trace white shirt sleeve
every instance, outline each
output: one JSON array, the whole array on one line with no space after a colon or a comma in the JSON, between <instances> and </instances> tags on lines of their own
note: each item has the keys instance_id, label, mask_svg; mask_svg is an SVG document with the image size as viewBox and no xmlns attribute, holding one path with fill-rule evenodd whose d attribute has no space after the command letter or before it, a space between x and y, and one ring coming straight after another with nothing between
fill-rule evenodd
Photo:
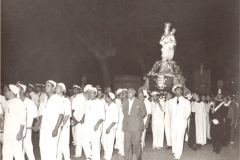
<instances>
[{"instance_id":1,"label":"white shirt sleeve","mask_svg":"<svg viewBox=\"0 0 240 160\"><path fill-rule=\"evenodd\" d=\"M64 108L65 112L64 115L66 116L67 115L71 116L71 103L69 99L65 98L64 101Z\"/></svg>"},{"instance_id":2,"label":"white shirt sleeve","mask_svg":"<svg viewBox=\"0 0 240 160\"><path fill-rule=\"evenodd\" d=\"M37 106L33 103L35 102L31 101L31 107L28 109L30 109L30 113L33 118L35 118L39 116L38 113Z\"/></svg>"},{"instance_id":3,"label":"white shirt sleeve","mask_svg":"<svg viewBox=\"0 0 240 160\"><path fill-rule=\"evenodd\" d=\"M147 100L145 104L147 113L147 115L152 114L152 110L151 106L152 108L150 101Z\"/></svg>"},{"instance_id":4,"label":"white shirt sleeve","mask_svg":"<svg viewBox=\"0 0 240 160\"><path fill-rule=\"evenodd\" d=\"M26 126L26 108L24 104L22 104L24 103L20 104L19 108L20 107L18 115L17 114L18 120L17 121L22 125Z\"/></svg>"}]
</instances>

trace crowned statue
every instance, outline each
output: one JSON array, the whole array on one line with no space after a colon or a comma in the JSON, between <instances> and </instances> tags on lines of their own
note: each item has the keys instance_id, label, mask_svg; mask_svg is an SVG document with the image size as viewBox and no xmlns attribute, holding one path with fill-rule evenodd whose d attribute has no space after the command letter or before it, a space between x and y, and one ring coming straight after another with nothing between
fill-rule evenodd
<instances>
[{"instance_id":1,"label":"crowned statue","mask_svg":"<svg viewBox=\"0 0 240 160\"><path fill-rule=\"evenodd\" d=\"M176 31L177 30L173 28L171 32L170 30L171 24L169 23L165 23L165 29L164 34L163 34L159 43L162 45L162 50L161 48L162 54L162 61L171 61L173 59L175 47L176 45L176 40L174 36L174 34Z\"/></svg>"}]
</instances>

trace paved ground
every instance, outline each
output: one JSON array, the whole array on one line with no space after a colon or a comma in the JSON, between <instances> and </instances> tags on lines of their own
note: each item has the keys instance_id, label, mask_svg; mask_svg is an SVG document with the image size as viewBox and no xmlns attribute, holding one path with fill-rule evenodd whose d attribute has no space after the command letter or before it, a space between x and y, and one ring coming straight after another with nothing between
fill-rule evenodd
<instances>
[{"instance_id":1,"label":"paved ground","mask_svg":"<svg viewBox=\"0 0 240 160\"><path fill-rule=\"evenodd\" d=\"M181 159L184 160L240 160L239 149L239 135L238 132L236 136L235 143L233 144L223 148L220 155L215 154L212 150L212 145L210 144L204 146L200 149L196 151L194 151L188 148L186 142L185 145L184 150ZM174 157L170 150L165 150L164 148L160 150L154 150L151 148L152 140L152 134L148 132L146 139L146 147L145 147L142 155L142 159L145 160L174 160ZM34 151L36 156L36 160L40 160L39 150L38 143L38 133L35 132L33 135L34 143ZM112 160L123 160L124 158L118 155L116 150L115 149L114 154ZM73 155L75 146L71 145L71 156ZM72 160L85 160L85 158L72 158ZM103 156L102 153L101 156Z\"/></svg>"}]
</instances>

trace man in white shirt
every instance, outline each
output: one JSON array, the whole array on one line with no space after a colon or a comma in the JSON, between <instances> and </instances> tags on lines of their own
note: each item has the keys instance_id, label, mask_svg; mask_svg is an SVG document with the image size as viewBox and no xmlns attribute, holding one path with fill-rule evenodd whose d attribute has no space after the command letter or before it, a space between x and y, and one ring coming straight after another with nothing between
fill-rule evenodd
<instances>
[{"instance_id":1,"label":"man in white shirt","mask_svg":"<svg viewBox=\"0 0 240 160\"><path fill-rule=\"evenodd\" d=\"M64 158L64 160L70 160L70 150L69 146L70 132L70 125L71 107L71 103L69 99L63 96L66 92L66 88L64 84L62 83L58 83L56 89L56 94L60 96L62 98L63 102L64 114L64 118L61 127L61 131L59 139L58 147L57 160L62 160L62 154Z\"/></svg>"},{"instance_id":2,"label":"man in white shirt","mask_svg":"<svg viewBox=\"0 0 240 160\"><path fill-rule=\"evenodd\" d=\"M124 156L124 132L122 130L123 113L122 110L122 97L123 99L122 95L123 89L119 88L116 92L116 96L117 96L115 100L115 102L119 109L118 122L116 133L116 139L114 148L119 150L118 153L119 154L122 156Z\"/></svg>"},{"instance_id":3,"label":"man in white shirt","mask_svg":"<svg viewBox=\"0 0 240 160\"><path fill-rule=\"evenodd\" d=\"M144 102L146 109L147 113L143 120L144 122L144 129L142 133L141 141L142 151L144 147L145 145L145 141L146 133L148 126L148 122L149 124L150 117L152 113L151 112L151 102L148 100L149 96L146 90L139 90L138 95L139 99L140 99Z\"/></svg>"},{"instance_id":4,"label":"man in white shirt","mask_svg":"<svg viewBox=\"0 0 240 160\"><path fill-rule=\"evenodd\" d=\"M167 93L166 100L164 104L164 113L165 111L164 124L165 134L167 143L167 147L166 149L168 150L172 148L171 132L171 120L169 112L169 101L172 97L172 93Z\"/></svg>"},{"instance_id":5,"label":"man in white shirt","mask_svg":"<svg viewBox=\"0 0 240 160\"><path fill-rule=\"evenodd\" d=\"M31 84L29 84L27 88L28 92L30 93L30 97L31 99L38 108L39 105L39 97L34 91L35 87Z\"/></svg>"},{"instance_id":6,"label":"man in white shirt","mask_svg":"<svg viewBox=\"0 0 240 160\"><path fill-rule=\"evenodd\" d=\"M5 115L4 127L3 140L3 151L2 149L3 156L3 160L12 160L14 156L16 160L24 160L24 156L22 150L23 150L22 145L23 143L24 129L26 126L26 109L24 103L18 98L19 96L19 90L17 86L13 85L9 85L7 88L6 93L6 98L8 99L7 104L7 109Z\"/></svg>"},{"instance_id":7,"label":"man in white shirt","mask_svg":"<svg viewBox=\"0 0 240 160\"><path fill-rule=\"evenodd\" d=\"M89 98L90 98L87 104L85 112L84 130L83 137L83 148L86 156L88 160L90 159L95 160L100 160L100 140L102 129L102 121L105 120L105 111L103 103L97 98L96 99L97 93L97 89L93 87L90 87L89 90ZM91 143L92 147L90 147L90 143Z\"/></svg>"},{"instance_id":8,"label":"man in white shirt","mask_svg":"<svg viewBox=\"0 0 240 160\"><path fill-rule=\"evenodd\" d=\"M182 95L183 95L183 90L181 85L178 84L174 86L172 90L175 94L175 97L169 101L169 113L171 118L172 144L172 152L174 153L175 159L180 159L180 158L182 154L184 140L184 136L186 131L187 125L187 121L191 113L191 106L189 100L185 99Z\"/></svg>"},{"instance_id":9,"label":"man in white shirt","mask_svg":"<svg viewBox=\"0 0 240 160\"><path fill-rule=\"evenodd\" d=\"M91 85L86 85L84 88L84 93L82 94L80 94L74 98L74 100L71 107L75 109L73 113L73 117L72 117L74 122L75 132L76 135L75 140L76 145L75 149L75 153L74 157L77 158L81 157L82 155L82 138L83 134L84 126L85 110L87 101L89 98L88 90ZM75 106L76 105L78 106Z\"/></svg>"},{"instance_id":10,"label":"man in white shirt","mask_svg":"<svg viewBox=\"0 0 240 160\"><path fill-rule=\"evenodd\" d=\"M104 122L103 120L103 129L102 134L104 153L104 158L107 160L111 160L112 158L114 144L115 134L117 126L118 118L118 114L119 110L116 104L113 102L115 98L115 95L111 92L109 92L106 96L105 98L107 103L106 106L106 117Z\"/></svg>"},{"instance_id":11,"label":"man in white shirt","mask_svg":"<svg viewBox=\"0 0 240 160\"><path fill-rule=\"evenodd\" d=\"M42 115L39 122L41 122L40 137L40 146L41 160L56 160L57 158L58 143L59 139L60 131L60 126L62 123L64 116L64 111L62 97L56 94L54 94L56 86L56 82L52 81L53 80L48 80L46 83L46 92L48 95L48 99L45 107L43 108ZM38 125L36 128L40 128Z\"/></svg>"},{"instance_id":12,"label":"man in white shirt","mask_svg":"<svg viewBox=\"0 0 240 160\"><path fill-rule=\"evenodd\" d=\"M76 103L78 103L77 101L79 100L76 100L77 98L81 93L80 94L81 90L81 87L78 85L73 85L73 93L74 95L69 99L72 99L71 104L72 102L72 114L74 114L74 111L79 109L79 105ZM72 134L73 140L73 144L76 145L76 135L75 126L71 126L72 128ZM75 116L71 117L74 118L74 117Z\"/></svg>"},{"instance_id":13,"label":"man in white shirt","mask_svg":"<svg viewBox=\"0 0 240 160\"><path fill-rule=\"evenodd\" d=\"M155 91L151 94L153 98L153 101L151 102L152 108L152 124L153 140L153 144L152 148L155 149L161 149L162 146L163 148L164 134L164 105L160 103L159 94L159 93Z\"/></svg>"},{"instance_id":14,"label":"man in white shirt","mask_svg":"<svg viewBox=\"0 0 240 160\"><path fill-rule=\"evenodd\" d=\"M41 102L44 101L45 97L45 93L43 92L42 91L42 84L35 84L36 94L37 94L39 98L38 97L39 104L39 106Z\"/></svg>"},{"instance_id":15,"label":"man in white shirt","mask_svg":"<svg viewBox=\"0 0 240 160\"><path fill-rule=\"evenodd\" d=\"M36 117L38 117L38 112L37 107L34 103L33 101L26 97L25 96L26 89L26 85L20 84L18 84L18 87L20 91L20 97L23 102L24 103L26 108L27 116L26 121L27 119L26 128L27 126L26 134L23 140L23 147L24 151L26 154L29 160L35 160L34 152L33 152L32 135L32 128L33 122Z\"/></svg>"}]
</instances>

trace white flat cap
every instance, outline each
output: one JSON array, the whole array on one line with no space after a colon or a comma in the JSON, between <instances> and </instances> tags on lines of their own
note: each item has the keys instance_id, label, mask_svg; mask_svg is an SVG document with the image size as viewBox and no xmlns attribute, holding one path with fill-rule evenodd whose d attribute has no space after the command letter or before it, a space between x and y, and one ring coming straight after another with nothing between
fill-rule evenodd
<instances>
[{"instance_id":1,"label":"white flat cap","mask_svg":"<svg viewBox=\"0 0 240 160\"><path fill-rule=\"evenodd\" d=\"M17 95L18 99L19 97L19 88L15 85L9 84L9 87L12 92L16 95Z\"/></svg>"},{"instance_id":2,"label":"white flat cap","mask_svg":"<svg viewBox=\"0 0 240 160\"><path fill-rule=\"evenodd\" d=\"M190 92L188 95L186 95L185 99L186 97L189 101L193 96Z\"/></svg>"},{"instance_id":3,"label":"white flat cap","mask_svg":"<svg viewBox=\"0 0 240 160\"><path fill-rule=\"evenodd\" d=\"M24 91L25 94L26 91L26 85L20 84L19 82L18 86L22 87Z\"/></svg>"},{"instance_id":4,"label":"white flat cap","mask_svg":"<svg viewBox=\"0 0 240 160\"><path fill-rule=\"evenodd\" d=\"M150 94L152 95L159 95L159 93L155 91Z\"/></svg>"},{"instance_id":5,"label":"white flat cap","mask_svg":"<svg viewBox=\"0 0 240 160\"><path fill-rule=\"evenodd\" d=\"M81 89L81 87L77 85L73 85L73 88L76 88Z\"/></svg>"},{"instance_id":6,"label":"white flat cap","mask_svg":"<svg viewBox=\"0 0 240 160\"><path fill-rule=\"evenodd\" d=\"M56 82L52 80L48 80L47 83L51 83L55 88L56 86Z\"/></svg>"},{"instance_id":7,"label":"white flat cap","mask_svg":"<svg viewBox=\"0 0 240 160\"><path fill-rule=\"evenodd\" d=\"M96 88L91 86L91 88L90 86L88 90L91 91L97 92L97 89Z\"/></svg>"},{"instance_id":8,"label":"white flat cap","mask_svg":"<svg viewBox=\"0 0 240 160\"><path fill-rule=\"evenodd\" d=\"M174 91L178 88L182 88L183 87L179 84L177 84L172 88L172 92L176 92Z\"/></svg>"},{"instance_id":9,"label":"white flat cap","mask_svg":"<svg viewBox=\"0 0 240 160\"><path fill-rule=\"evenodd\" d=\"M61 86L63 90L64 93L66 93L66 86L62 83L58 83L57 85Z\"/></svg>"},{"instance_id":10,"label":"white flat cap","mask_svg":"<svg viewBox=\"0 0 240 160\"><path fill-rule=\"evenodd\" d=\"M91 87L93 86L89 84L84 87L84 92L87 92L88 91L90 87Z\"/></svg>"},{"instance_id":11,"label":"white flat cap","mask_svg":"<svg viewBox=\"0 0 240 160\"><path fill-rule=\"evenodd\" d=\"M118 94L122 93L123 89L121 88L120 88L116 91L116 95L120 95Z\"/></svg>"},{"instance_id":12,"label":"white flat cap","mask_svg":"<svg viewBox=\"0 0 240 160\"><path fill-rule=\"evenodd\" d=\"M34 85L30 84L29 85L30 87L35 88Z\"/></svg>"},{"instance_id":13,"label":"white flat cap","mask_svg":"<svg viewBox=\"0 0 240 160\"><path fill-rule=\"evenodd\" d=\"M125 88L123 89L121 90L123 91L129 91Z\"/></svg>"},{"instance_id":14,"label":"white flat cap","mask_svg":"<svg viewBox=\"0 0 240 160\"><path fill-rule=\"evenodd\" d=\"M108 93L108 94L113 101L115 99L115 95L111 92Z\"/></svg>"}]
</instances>

